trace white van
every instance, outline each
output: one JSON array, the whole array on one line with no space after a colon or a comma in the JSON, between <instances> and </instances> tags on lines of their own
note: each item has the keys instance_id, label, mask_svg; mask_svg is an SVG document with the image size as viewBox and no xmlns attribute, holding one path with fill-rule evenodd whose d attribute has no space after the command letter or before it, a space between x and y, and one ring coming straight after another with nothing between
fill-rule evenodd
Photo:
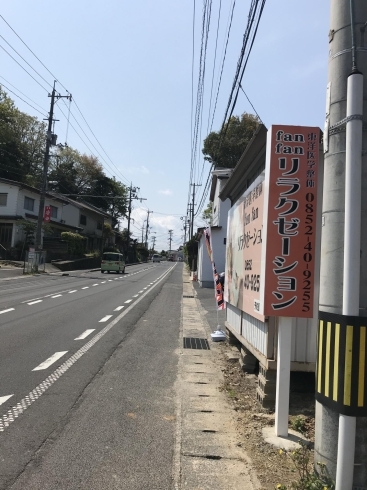
<instances>
[{"instance_id":1,"label":"white van","mask_svg":"<svg viewBox=\"0 0 367 490\"><path fill-rule=\"evenodd\" d=\"M116 252L106 252L102 254L101 267L101 273L107 272L108 273L112 272L123 273L125 272L125 263L123 255Z\"/></svg>"},{"instance_id":2,"label":"white van","mask_svg":"<svg viewBox=\"0 0 367 490\"><path fill-rule=\"evenodd\" d=\"M152 257L152 261L153 263L155 262L159 262L160 264L161 256L158 254L154 254Z\"/></svg>"}]
</instances>

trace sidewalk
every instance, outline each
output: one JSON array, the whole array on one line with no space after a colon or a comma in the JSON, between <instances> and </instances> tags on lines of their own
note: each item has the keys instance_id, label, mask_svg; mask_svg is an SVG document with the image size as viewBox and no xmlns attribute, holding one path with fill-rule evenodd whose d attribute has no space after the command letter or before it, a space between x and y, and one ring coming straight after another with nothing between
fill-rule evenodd
<instances>
[{"instance_id":1,"label":"sidewalk","mask_svg":"<svg viewBox=\"0 0 367 490\"><path fill-rule=\"evenodd\" d=\"M219 390L224 379L217 358L219 346L210 339L210 333L217 328L217 317L213 290L199 289L191 282L189 274L184 267L183 276L182 321L180 336L180 348L179 371L177 384L178 402L178 418L174 477L175 489L202 490L238 490L242 489L251 490L259 489L261 486L251 465L251 460L243 449L238 446L238 438L232 409L227 402L226 395ZM183 338L208 339L210 350L186 348L183 347ZM223 324L224 313L220 311ZM204 306L209 306L207 311Z\"/></svg>"}]
</instances>

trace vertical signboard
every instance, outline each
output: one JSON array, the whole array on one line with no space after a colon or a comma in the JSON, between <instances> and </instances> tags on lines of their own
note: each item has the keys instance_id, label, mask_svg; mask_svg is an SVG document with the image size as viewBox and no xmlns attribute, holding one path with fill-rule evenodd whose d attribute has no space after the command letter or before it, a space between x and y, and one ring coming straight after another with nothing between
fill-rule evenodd
<instances>
[{"instance_id":1,"label":"vertical signboard","mask_svg":"<svg viewBox=\"0 0 367 490\"><path fill-rule=\"evenodd\" d=\"M315 127L281 126L272 126L268 134L266 178L266 196L265 200L266 218L264 222L266 241L263 254L265 272L264 283L264 315L275 316L313 318L314 281L317 193L317 179L318 175L320 130Z\"/></svg>"},{"instance_id":2,"label":"vertical signboard","mask_svg":"<svg viewBox=\"0 0 367 490\"><path fill-rule=\"evenodd\" d=\"M262 174L252 184L230 210L228 216L226 250L225 301L264 322L264 316L261 312L260 287L262 281L261 270L263 215L263 206L264 198L263 187L264 175Z\"/></svg>"},{"instance_id":3,"label":"vertical signboard","mask_svg":"<svg viewBox=\"0 0 367 490\"><path fill-rule=\"evenodd\" d=\"M223 292L223 288L221 283L219 279L219 275L217 271L213 256L212 244L211 235L211 231L210 226L204 230L205 241L210 261L212 266L214 283L215 289L215 295L217 310L224 310L226 306L224 300Z\"/></svg>"},{"instance_id":4,"label":"vertical signboard","mask_svg":"<svg viewBox=\"0 0 367 490\"><path fill-rule=\"evenodd\" d=\"M44 222L50 222L51 214L51 206L45 206L44 211Z\"/></svg>"}]
</instances>

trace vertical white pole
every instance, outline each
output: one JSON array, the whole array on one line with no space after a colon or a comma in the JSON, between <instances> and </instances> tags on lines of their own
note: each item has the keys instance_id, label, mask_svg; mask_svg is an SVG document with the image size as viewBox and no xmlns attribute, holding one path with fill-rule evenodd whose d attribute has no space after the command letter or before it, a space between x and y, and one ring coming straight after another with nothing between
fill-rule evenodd
<instances>
[{"instance_id":1,"label":"vertical white pole","mask_svg":"<svg viewBox=\"0 0 367 490\"><path fill-rule=\"evenodd\" d=\"M289 317L278 317L278 339L277 362L276 395L275 420L275 435L281 437L288 437L289 402L290 384L291 341L292 343L292 326L293 318Z\"/></svg>"},{"instance_id":2,"label":"vertical white pole","mask_svg":"<svg viewBox=\"0 0 367 490\"><path fill-rule=\"evenodd\" d=\"M346 127L345 202L344 258L343 305L343 315L359 316L360 278L361 222L361 192L362 170L362 117L349 120ZM353 484L355 446L356 428L356 418L340 414L339 419L338 447L336 481L336 490L352 490ZM363 116L363 75L359 73L354 73L348 77L347 96L347 116Z\"/></svg>"}]
</instances>

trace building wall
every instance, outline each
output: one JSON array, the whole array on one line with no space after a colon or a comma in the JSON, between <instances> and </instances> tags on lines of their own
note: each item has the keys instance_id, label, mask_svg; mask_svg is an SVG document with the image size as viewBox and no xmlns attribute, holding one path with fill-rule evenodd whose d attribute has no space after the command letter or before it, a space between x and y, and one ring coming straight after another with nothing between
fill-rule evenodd
<instances>
[{"instance_id":1,"label":"building wall","mask_svg":"<svg viewBox=\"0 0 367 490\"><path fill-rule=\"evenodd\" d=\"M7 206L0 206L0 215L13 216L17 214L17 203L18 197L19 187L6 184L0 182L0 193L4 193L8 194L7 199Z\"/></svg>"},{"instance_id":2,"label":"building wall","mask_svg":"<svg viewBox=\"0 0 367 490\"><path fill-rule=\"evenodd\" d=\"M219 195L224 186L227 181L226 179L218 179L216 187L215 192L213 203L212 222L212 226L221 226L226 228L228 216L228 212L231 206L230 199L226 199L224 202L220 200Z\"/></svg>"}]
</instances>

